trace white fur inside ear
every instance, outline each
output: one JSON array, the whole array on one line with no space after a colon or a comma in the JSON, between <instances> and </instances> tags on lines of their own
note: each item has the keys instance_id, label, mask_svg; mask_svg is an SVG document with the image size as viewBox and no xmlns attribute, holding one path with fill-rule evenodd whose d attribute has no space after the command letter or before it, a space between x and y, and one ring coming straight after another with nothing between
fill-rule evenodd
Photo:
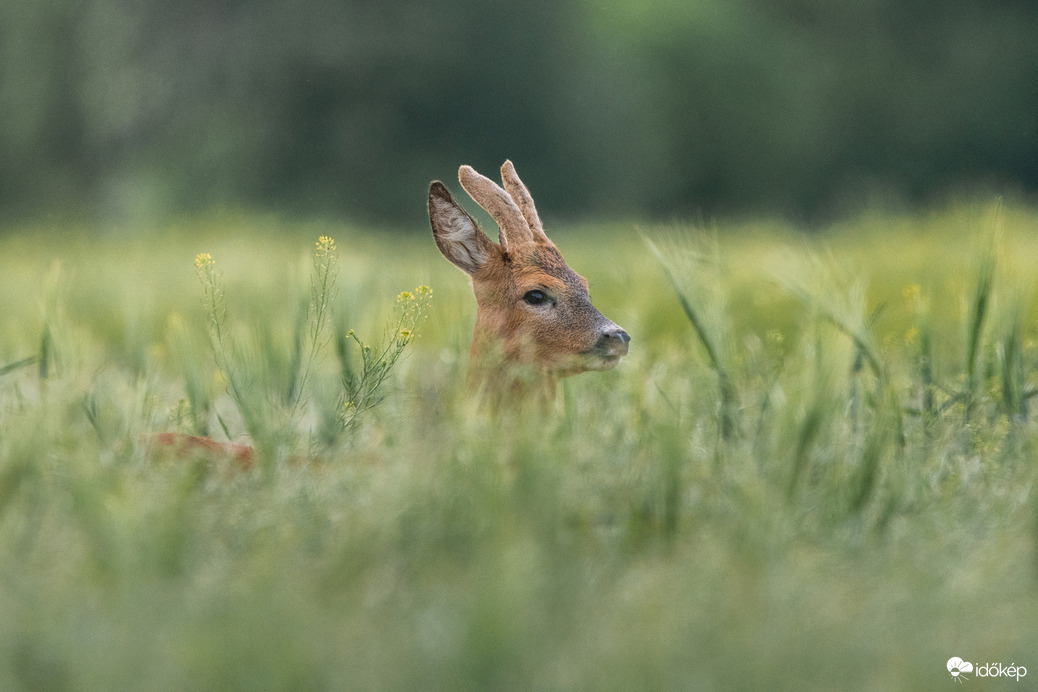
<instances>
[{"instance_id":1,"label":"white fur inside ear","mask_svg":"<svg viewBox=\"0 0 1038 692\"><path fill-rule=\"evenodd\" d=\"M463 270L471 274L476 272L488 259L488 249L481 231L464 211L454 204L442 199L434 199L432 203L433 211L434 228L440 249L449 260Z\"/></svg>"}]
</instances>

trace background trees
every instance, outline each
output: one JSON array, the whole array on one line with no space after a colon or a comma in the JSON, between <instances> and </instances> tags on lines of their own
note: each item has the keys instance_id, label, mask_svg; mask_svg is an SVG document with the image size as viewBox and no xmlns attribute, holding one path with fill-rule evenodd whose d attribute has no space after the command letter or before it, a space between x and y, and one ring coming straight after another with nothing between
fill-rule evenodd
<instances>
[{"instance_id":1,"label":"background trees","mask_svg":"<svg viewBox=\"0 0 1038 692\"><path fill-rule=\"evenodd\" d=\"M513 157L549 213L664 217L703 213L775 212L806 217L831 214L876 194L914 203L968 185L1033 193L1038 184L1038 5L1017 0L950 0L937 5L920 0L708 0L643 3L632 0L531 0L520 5L453 0L432 4L402 0L309 0L305 5L279 0L9 0L0 6L0 205L6 216L71 210L107 218L194 210L215 205L259 206L396 224L421 220L425 185L433 178L448 178L461 161L490 169Z\"/></svg>"}]
</instances>

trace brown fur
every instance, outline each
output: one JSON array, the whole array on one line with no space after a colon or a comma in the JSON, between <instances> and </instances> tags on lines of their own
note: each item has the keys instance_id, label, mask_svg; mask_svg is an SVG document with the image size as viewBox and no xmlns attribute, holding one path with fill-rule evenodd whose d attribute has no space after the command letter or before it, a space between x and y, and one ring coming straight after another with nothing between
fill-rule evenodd
<instances>
[{"instance_id":1,"label":"brown fur","mask_svg":"<svg viewBox=\"0 0 1038 692\"><path fill-rule=\"evenodd\" d=\"M209 438L178 433L166 432L147 437L145 442L157 450L166 449L174 456L181 458L199 456L214 459L227 459L243 470L251 469L253 462L253 450L250 446L236 443L215 441Z\"/></svg>"},{"instance_id":2,"label":"brown fur","mask_svg":"<svg viewBox=\"0 0 1038 692\"><path fill-rule=\"evenodd\" d=\"M473 378L478 386L489 386L506 396L530 389L549 399L554 395L558 378L586 371L612 369L627 352L628 334L606 318L590 303L587 281L569 267L556 246L545 235L531 196L508 160L501 170L505 190L467 165L460 168L459 179L466 191L494 218L499 227L499 243L494 243L455 201L442 183L434 182L430 185L429 210L434 239L444 256L470 276L478 307L471 357ZM541 291L547 299L542 305L533 305L523 298L533 291Z\"/></svg>"}]
</instances>

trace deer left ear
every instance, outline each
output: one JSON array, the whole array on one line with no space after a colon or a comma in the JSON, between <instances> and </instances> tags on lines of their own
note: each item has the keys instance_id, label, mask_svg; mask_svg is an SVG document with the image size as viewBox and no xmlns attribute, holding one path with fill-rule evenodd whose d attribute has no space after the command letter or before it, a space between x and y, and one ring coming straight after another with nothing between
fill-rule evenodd
<instances>
[{"instance_id":1,"label":"deer left ear","mask_svg":"<svg viewBox=\"0 0 1038 692\"><path fill-rule=\"evenodd\" d=\"M435 242L442 253L448 260L470 275L475 274L489 258L494 244L479 227L475 220L456 203L445 186L439 180L430 184L429 197L429 214Z\"/></svg>"}]
</instances>

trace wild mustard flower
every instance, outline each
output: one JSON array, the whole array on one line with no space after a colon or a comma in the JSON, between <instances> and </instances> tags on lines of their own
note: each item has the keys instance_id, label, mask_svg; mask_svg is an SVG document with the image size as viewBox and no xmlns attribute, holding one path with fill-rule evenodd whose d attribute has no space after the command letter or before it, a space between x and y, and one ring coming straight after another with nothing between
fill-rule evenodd
<instances>
[{"instance_id":1,"label":"wild mustard flower","mask_svg":"<svg viewBox=\"0 0 1038 692\"><path fill-rule=\"evenodd\" d=\"M311 276L310 300L307 311L308 336L305 360L301 361L298 380L294 383L290 396L292 403L292 417L294 418L302 401L301 396L307 385L319 352L327 340L324 335L329 320L338 276L337 251L334 239L322 234L315 243L312 254L313 272Z\"/></svg>"},{"instance_id":2,"label":"wild mustard flower","mask_svg":"<svg viewBox=\"0 0 1038 692\"><path fill-rule=\"evenodd\" d=\"M222 274L216 268L214 259L210 253L204 252L196 255L194 262L198 277L203 286L204 292L204 303L206 307L213 336L222 343L223 337L223 323L225 316L225 311L223 289L220 282Z\"/></svg>"},{"instance_id":3,"label":"wild mustard flower","mask_svg":"<svg viewBox=\"0 0 1038 692\"><path fill-rule=\"evenodd\" d=\"M431 299L432 289L423 285L409 291L402 291L397 297L397 320L388 343L380 349L374 349L360 341L352 329L347 332L340 348L343 369L344 401L339 423L344 428L350 425L360 413L378 404L384 396L380 389L404 351L417 336L418 322L426 316L426 310ZM352 341L360 350L360 370L350 366L345 356L345 341Z\"/></svg>"},{"instance_id":4,"label":"wild mustard flower","mask_svg":"<svg viewBox=\"0 0 1038 692\"><path fill-rule=\"evenodd\" d=\"M338 422L344 429L360 414L383 400L382 386L402 354L417 336L417 324L425 317L433 289L423 285L398 293L396 316L388 331L389 339L383 347L375 348L362 342L352 329L336 339L336 351L340 359L343 389L337 414ZM321 234L311 248L313 271L311 275L310 298L305 321L300 320L291 382L283 399L288 420L294 425L307 404L308 385L313 376L320 353L328 337L328 327L336 295L338 250L333 237ZM195 258L195 267L205 293L204 302L208 312L211 340L216 362L215 384L226 386L251 428L259 424L247 393L247 379L233 356L236 350L225 328L226 313L222 275L210 253L199 253ZM359 369L349 363L348 352L350 343L358 351Z\"/></svg>"},{"instance_id":5,"label":"wild mustard flower","mask_svg":"<svg viewBox=\"0 0 1038 692\"><path fill-rule=\"evenodd\" d=\"M918 322L920 319L924 330L927 322L926 315L927 302L922 292L921 285L912 283L903 287L902 296ZM906 332L904 336L905 343L912 346L918 346L925 351L927 347L928 335L921 330L920 324L913 324Z\"/></svg>"},{"instance_id":6,"label":"wild mustard flower","mask_svg":"<svg viewBox=\"0 0 1038 692\"><path fill-rule=\"evenodd\" d=\"M403 291L398 295L397 300L398 303L421 301L428 299L430 299L433 291L429 286L421 285L410 291L407 290Z\"/></svg>"}]
</instances>

